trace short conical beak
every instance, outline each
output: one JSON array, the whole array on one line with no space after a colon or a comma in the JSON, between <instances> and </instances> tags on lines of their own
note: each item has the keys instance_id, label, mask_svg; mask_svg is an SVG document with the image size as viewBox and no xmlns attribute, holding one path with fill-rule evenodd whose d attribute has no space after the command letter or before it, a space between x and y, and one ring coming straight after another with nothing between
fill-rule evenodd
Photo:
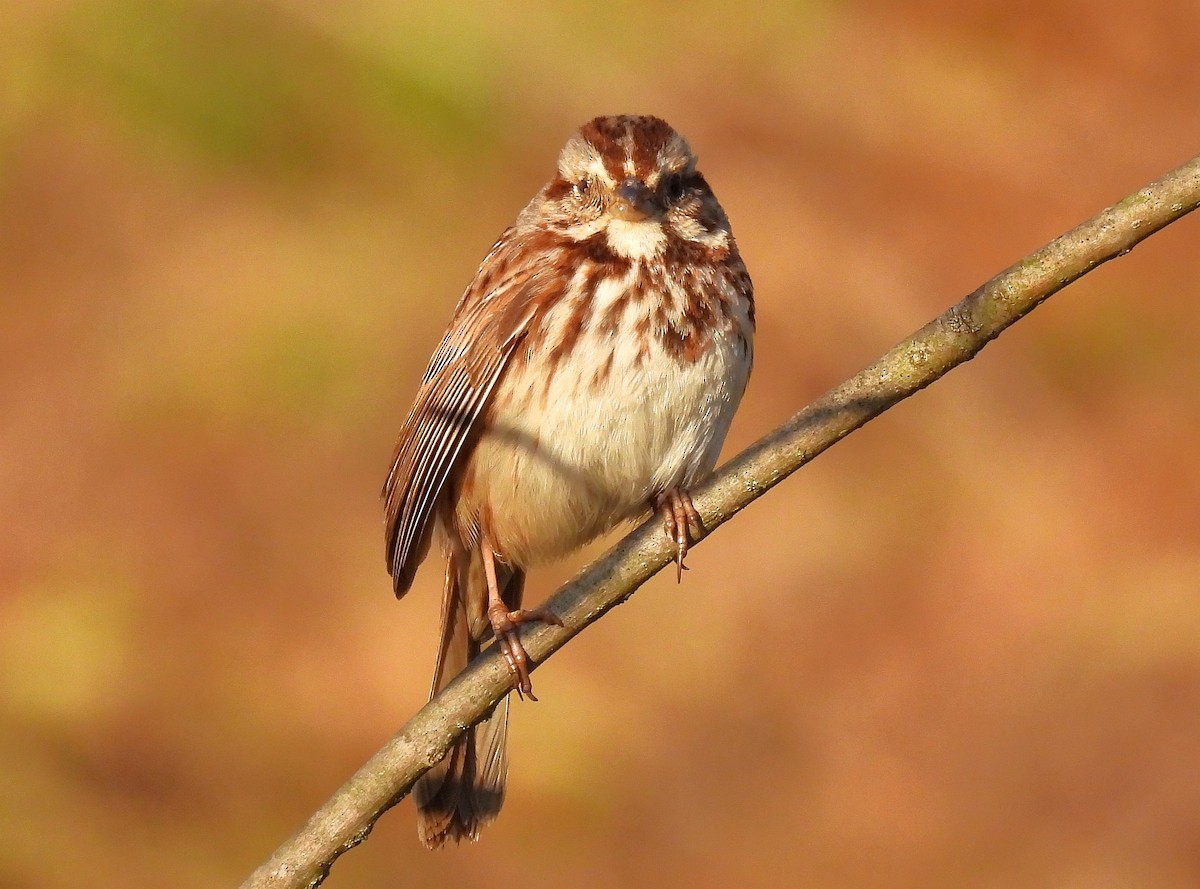
<instances>
[{"instance_id":1,"label":"short conical beak","mask_svg":"<svg viewBox=\"0 0 1200 889\"><path fill-rule=\"evenodd\" d=\"M655 212L656 208L653 201L653 195L642 181L631 176L622 181L615 190L615 199L610 208L613 216L626 221L642 221Z\"/></svg>"}]
</instances>

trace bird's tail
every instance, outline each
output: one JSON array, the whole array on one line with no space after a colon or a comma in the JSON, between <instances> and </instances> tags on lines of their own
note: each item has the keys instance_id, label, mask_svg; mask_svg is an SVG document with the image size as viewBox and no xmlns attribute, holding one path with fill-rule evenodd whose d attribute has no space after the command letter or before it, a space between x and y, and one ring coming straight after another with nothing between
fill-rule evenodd
<instances>
[{"instance_id":1,"label":"bird's tail","mask_svg":"<svg viewBox=\"0 0 1200 889\"><path fill-rule=\"evenodd\" d=\"M427 848L437 848L447 841L477 840L480 828L496 818L503 802L507 772L507 726L509 701L506 697L488 718L467 730L451 750L414 785L414 797L418 811L418 835ZM486 612L487 590L481 559L459 549L448 556L443 601L440 643L431 692L431 699L462 670L493 638ZM519 609L524 585L524 572L507 570L497 563L499 585L509 610Z\"/></svg>"}]
</instances>

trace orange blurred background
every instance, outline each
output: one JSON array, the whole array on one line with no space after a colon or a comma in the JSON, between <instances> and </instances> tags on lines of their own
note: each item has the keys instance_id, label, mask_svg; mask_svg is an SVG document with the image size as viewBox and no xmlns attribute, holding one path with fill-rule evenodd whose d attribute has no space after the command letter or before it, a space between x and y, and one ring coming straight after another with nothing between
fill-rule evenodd
<instances>
[{"instance_id":1,"label":"orange blurred background","mask_svg":"<svg viewBox=\"0 0 1200 889\"><path fill-rule=\"evenodd\" d=\"M398 605L384 569L379 484L420 373L461 291L494 238L551 173L558 148L577 124L599 113L656 112L688 136L732 221L759 294L758 364L726 453L748 444L1011 262L1200 151L1200 8L1194 2L764 3L753 13L722 4L465 4L19 0L0 9L0 856L0 885L14 889L235 886L424 702L434 654L439 571L432 566ZM1068 289L968 364L833 449L699 547L681 589L665 573L536 674L541 703L515 705L510 793L503 816L478 845L431 854L418 847L409 800L385 816L368 843L339 860L327 885L974 887L1200 886L1200 218L1187 218ZM598 548L533 574L529 597L538 602Z\"/></svg>"}]
</instances>

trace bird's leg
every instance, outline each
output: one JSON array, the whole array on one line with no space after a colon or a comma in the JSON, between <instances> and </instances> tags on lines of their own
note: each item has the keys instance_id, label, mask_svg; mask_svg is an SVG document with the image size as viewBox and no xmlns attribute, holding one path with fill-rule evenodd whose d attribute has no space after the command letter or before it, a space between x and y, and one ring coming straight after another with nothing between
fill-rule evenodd
<instances>
[{"instance_id":1,"label":"bird's leg","mask_svg":"<svg viewBox=\"0 0 1200 889\"><path fill-rule=\"evenodd\" d=\"M562 620L545 608L509 610L499 590L495 565L495 553L487 537L482 536L480 543L488 595L487 615L503 656L513 677L514 688L520 698L537 699L532 690L529 668L529 658L520 639L519 628L520 623L536 620L562 627Z\"/></svg>"},{"instance_id":2,"label":"bird's leg","mask_svg":"<svg viewBox=\"0 0 1200 889\"><path fill-rule=\"evenodd\" d=\"M676 544L677 583L681 581L682 573L686 568L684 561L690 546L702 538L705 533L702 518L693 503L688 491L681 488L673 488L656 496L654 503L656 510L662 513L665 533Z\"/></svg>"}]
</instances>

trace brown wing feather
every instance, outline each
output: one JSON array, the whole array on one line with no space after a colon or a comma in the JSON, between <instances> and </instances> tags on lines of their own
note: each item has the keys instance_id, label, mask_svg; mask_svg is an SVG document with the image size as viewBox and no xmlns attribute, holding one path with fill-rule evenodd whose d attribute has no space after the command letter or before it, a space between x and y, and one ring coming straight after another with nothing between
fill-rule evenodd
<instances>
[{"instance_id":1,"label":"brown wing feather","mask_svg":"<svg viewBox=\"0 0 1200 889\"><path fill-rule=\"evenodd\" d=\"M497 243L458 305L450 325L428 367L398 441L383 492L385 498L387 557L397 596L401 596L410 588L416 569L428 548L434 507L499 378L526 331L546 287L536 268L504 278L496 288L484 292L485 270L506 264L507 252L515 246L508 234Z\"/></svg>"}]
</instances>

